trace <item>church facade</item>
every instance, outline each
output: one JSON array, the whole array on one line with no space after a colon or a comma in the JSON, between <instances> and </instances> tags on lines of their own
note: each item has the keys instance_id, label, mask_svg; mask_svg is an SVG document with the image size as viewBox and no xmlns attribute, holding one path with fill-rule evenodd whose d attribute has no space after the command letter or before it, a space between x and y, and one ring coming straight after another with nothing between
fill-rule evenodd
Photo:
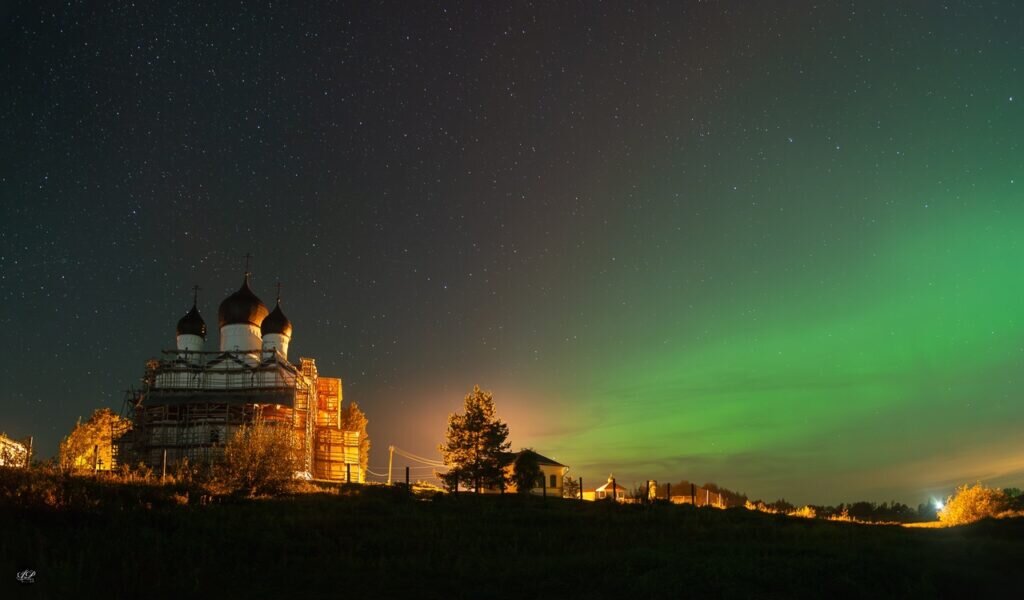
<instances>
[{"instance_id":1,"label":"church facade","mask_svg":"<svg viewBox=\"0 0 1024 600\"><path fill-rule=\"evenodd\" d=\"M286 428L291 434L300 477L336 481L363 482L359 459L359 433L341 430L342 380L320 375L314 359L302 357L295 364L288 359L294 327L282 310L280 295L272 312L250 288L250 273L246 272L241 287L221 302L218 310L219 342L216 350L207 350L207 329L194 296L192 308L177 322L175 350L162 351L162 358L147 363L142 389L130 396L132 428L120 439L117 462L142 462L156 469L173 466L186 459L190 462L215 462L223 457L224 447L240 428L259 421L269 426Z\"/></svg>"}]
</instances>

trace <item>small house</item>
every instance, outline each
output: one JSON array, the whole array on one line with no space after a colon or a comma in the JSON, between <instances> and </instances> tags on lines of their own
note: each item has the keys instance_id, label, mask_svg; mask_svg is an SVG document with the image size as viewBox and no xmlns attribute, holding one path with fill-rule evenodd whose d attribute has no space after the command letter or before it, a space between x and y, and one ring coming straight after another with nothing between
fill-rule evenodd
<instances>
[{"instance_id":1,"label":"small house","mask_svg":"<svg viewBox=\"0 0 1024 600\"><path fill-rule=\"evenodd\" d=\"M513 466L521 454L528 453L532 454L541 472L541 475L535 485L530 491L530 494L563 497L563 483L564 477L569 470L569 467L526 448L519 452L511 454L509 465L506 469L510 480L513 470ZM514 493L518 490L514 483L510 483L507 491Z\"/></svg>"},{"instance_id":2,"label":"small house","mask_svg":"<svg viewBox=\"0 0 1024 600\"><path fill-rule=\"evenodd\" d=\"M627 490L616 482L613 476L610 475L606 483L594 490L584 490L582 499L592 501L609 499L613 498L618 502L626 502L627 498Z\"/></svg>"}]
</instances>

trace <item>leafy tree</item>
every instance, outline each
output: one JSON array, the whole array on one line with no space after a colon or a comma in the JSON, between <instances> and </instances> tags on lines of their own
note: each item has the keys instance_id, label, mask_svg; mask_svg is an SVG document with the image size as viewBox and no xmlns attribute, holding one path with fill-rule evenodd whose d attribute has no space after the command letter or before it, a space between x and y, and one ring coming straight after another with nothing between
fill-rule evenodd
<instances>
[{"instance_id":1,"label":"leafy tree","mask_svg":"<svg viewBox=\"0 0 1024 600\"><path fill-rule=\"evenodd\" d=\"M848 514L855 519L865 521L871 521L877 509L877 505L871 502L865 501L860 501L852 503L848 507Z\"/></svg>"},{"instance_id":2,"label":"leafy tree","mask_svg":"<svg viewBox=\"0 0 1024 600\"><path fill-rule=\"evenodd\" d=\"M536 454L530 449L522 449L517 455L514 461L513 466L512 481L516 487L518 493L523 494L528 494L534 487L538 487L538 482L543 477L543 473L538 463Z\"/></svg>"},{"instance_id":3,"label":"leafy tree","mask_svg":"<svg viewBox=\"0 0 1024 600\"><path fill-rule=\"evenodd\" d=\"M566 474L563 478L563 498L574 498L578 499L580 496L580 489L578 480Z\"/></svg>"},{"instance_id":4,"label":"leafy tree","mask_svg":"<svg viewBox=\"0 0 1024 600\"><path fill-rule=\"evenodd\" d=\"M1008 509L1008 499L1004 492L999 489L985 487L979 483L973 486L965 485L958 487L955 494L948 498L944 506L938 513L939 521L949 525L957 525L971 523L987 517L994 517Z\"/></svg>"},{"instance_id":5,"label":"leafy tree","mask_svg":"<svg viewBox=\"0 0 1024 600\"><path fill-rule=\"evenodd\" d=\"M226 445L220 480L231 491L236 493L243 492L251 496L280 493L288 488L300 464L300 460L293 446L293 432L286 427L269 424L259 420L253 424L239 428Z\"/></svg>"},{"instance_id":6,"label":"leafy tree","mask_svg":"<svg viewBox=\"0 0 1024 600\"><path fill-rule=\"evenodd\" d=\"M445 443L439 446L444 463L449 469L441 477L449 489L456 489L460 483L480 493L485 485L504 488L506 481L505 468L510 460L507 454L510 445L507 441L509 427L497 418L491 392L483 392L478 386L474 386L473 391L464 398L465 413L450 415Z\"/></svg>"},{"instance_id":7,"label":"leafy tree","mask_svg":"<svg viewBox=\"0 0 1024 600\"><path fill-rule=\"evenodd\" d=\"M130 422L118 415L108 408L96 409L91 417L83 423L80 419L70 434L61 441L59 448L59 462L62 472L79 472L96 470L109 470L112 465L112 437L130 427Z\"/></svg>"},{"instance_id":8,"label":"leafy tree","mask_svg":"<svg viewBox=\"0 0 1024 600\"><path fill-rule=\"evenodd\" d=\"M794 510L795 506L788 502L784 499L779 499L774 502L766 505L771 509L776 512L783 513L788 513Z\"/></svg>"},{"instance_id":9,"label":"leafy tree","mask_svg":"<svg viewBox=\"0 0 1024 600\"><path fill-rule=\"evenodd\" d=\"M365 472L366 468L367 470L371 441L367 433L368 420L356 402L351 402L346 406L342 406L341 419L341 429L345 431L355 431L359 432L359 459L361 470Z\"/></svg>"}]
</instances>

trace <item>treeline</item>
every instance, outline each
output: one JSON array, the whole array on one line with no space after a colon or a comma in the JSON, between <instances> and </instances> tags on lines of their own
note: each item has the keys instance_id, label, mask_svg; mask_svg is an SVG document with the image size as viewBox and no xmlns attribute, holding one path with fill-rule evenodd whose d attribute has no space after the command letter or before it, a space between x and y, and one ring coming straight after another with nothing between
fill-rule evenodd
<instances>
[{"instance_id":1,"label":"treeline","mask_svg":"<svg viewBox=\"0 0 1024 600\"><path fill-rule=\"evenodd\" d=\"M933 504L922 503L915 508L896 501L878 503L863 501L848 503L841 503L835 506L817 505L796 506L783 499L768 503L758 500L749 503L748 508L765 512L788 514L798 514L802 516L815 516L819 518L868 522L894 522L905 523L927 521L937 520L936 508Z\"/></svg>"},{"instance_id":2,"label":"treeline","mask_svg":"<svg viewBox=\"0 0 1024 600\"><path fill-rule=\"evenodd\" d=\"M767 512L799 515L838 520L847 520L878 523L906 523L935 521L940 518L939 507L932 502L922 503L915 508L906 504L894 501L878 503L863 501L848 503L841 503L835 506L809 505L801 507L795 506L783 499L768 503L758 500L748 503L747 508ZM1024 511L1024 493L1018 488L1005 488L998 491L1005 500L1004 509L1012 511Z\"/></svg>"}]
</instances>

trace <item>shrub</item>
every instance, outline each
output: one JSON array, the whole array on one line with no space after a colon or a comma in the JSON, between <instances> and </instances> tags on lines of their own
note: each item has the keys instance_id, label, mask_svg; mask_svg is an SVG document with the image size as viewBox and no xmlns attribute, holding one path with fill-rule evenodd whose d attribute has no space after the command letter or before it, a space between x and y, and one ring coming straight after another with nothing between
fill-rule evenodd
<instances>
[{"instance_id":1,"label":"shrub","mask_svg":"<svg viewBox=\"0 0 1024 600\"><path fill-rule=\"evenodd\" d=\"M817 517L817 511L811 506L808 505L788 513L789 516L808 518L813 519Z\"/></svg>"},{"instance_id":2,"label":"shrub","mask_svg":"<svg viewBox=\"0 0 1024 600\"><path fill-rule=\"evenodd\" d=\"M991 488L987 488L978 483L973 486L965 485L958 487L955 494L947 499L945 505L938 513L939 520L946 525L957 525L971 523L987 517L994 517L1005 511L1008 507L1008 498L1002 490Z\"/></svg>"},{"instance_id":3,"label":"shrub","mask_svg":"<svg viewBox=\"0 0 1024 600\"><path fill-rule=\"evenodd\" d=\"M293 447L293 434L287 427L268 424L258 421L252 425L241 427L225 446L225 453L219 481L231 493L245 493L251 496L284 492L289 488L299 463L296 453Z\"/></svg>"}]
</instances>

